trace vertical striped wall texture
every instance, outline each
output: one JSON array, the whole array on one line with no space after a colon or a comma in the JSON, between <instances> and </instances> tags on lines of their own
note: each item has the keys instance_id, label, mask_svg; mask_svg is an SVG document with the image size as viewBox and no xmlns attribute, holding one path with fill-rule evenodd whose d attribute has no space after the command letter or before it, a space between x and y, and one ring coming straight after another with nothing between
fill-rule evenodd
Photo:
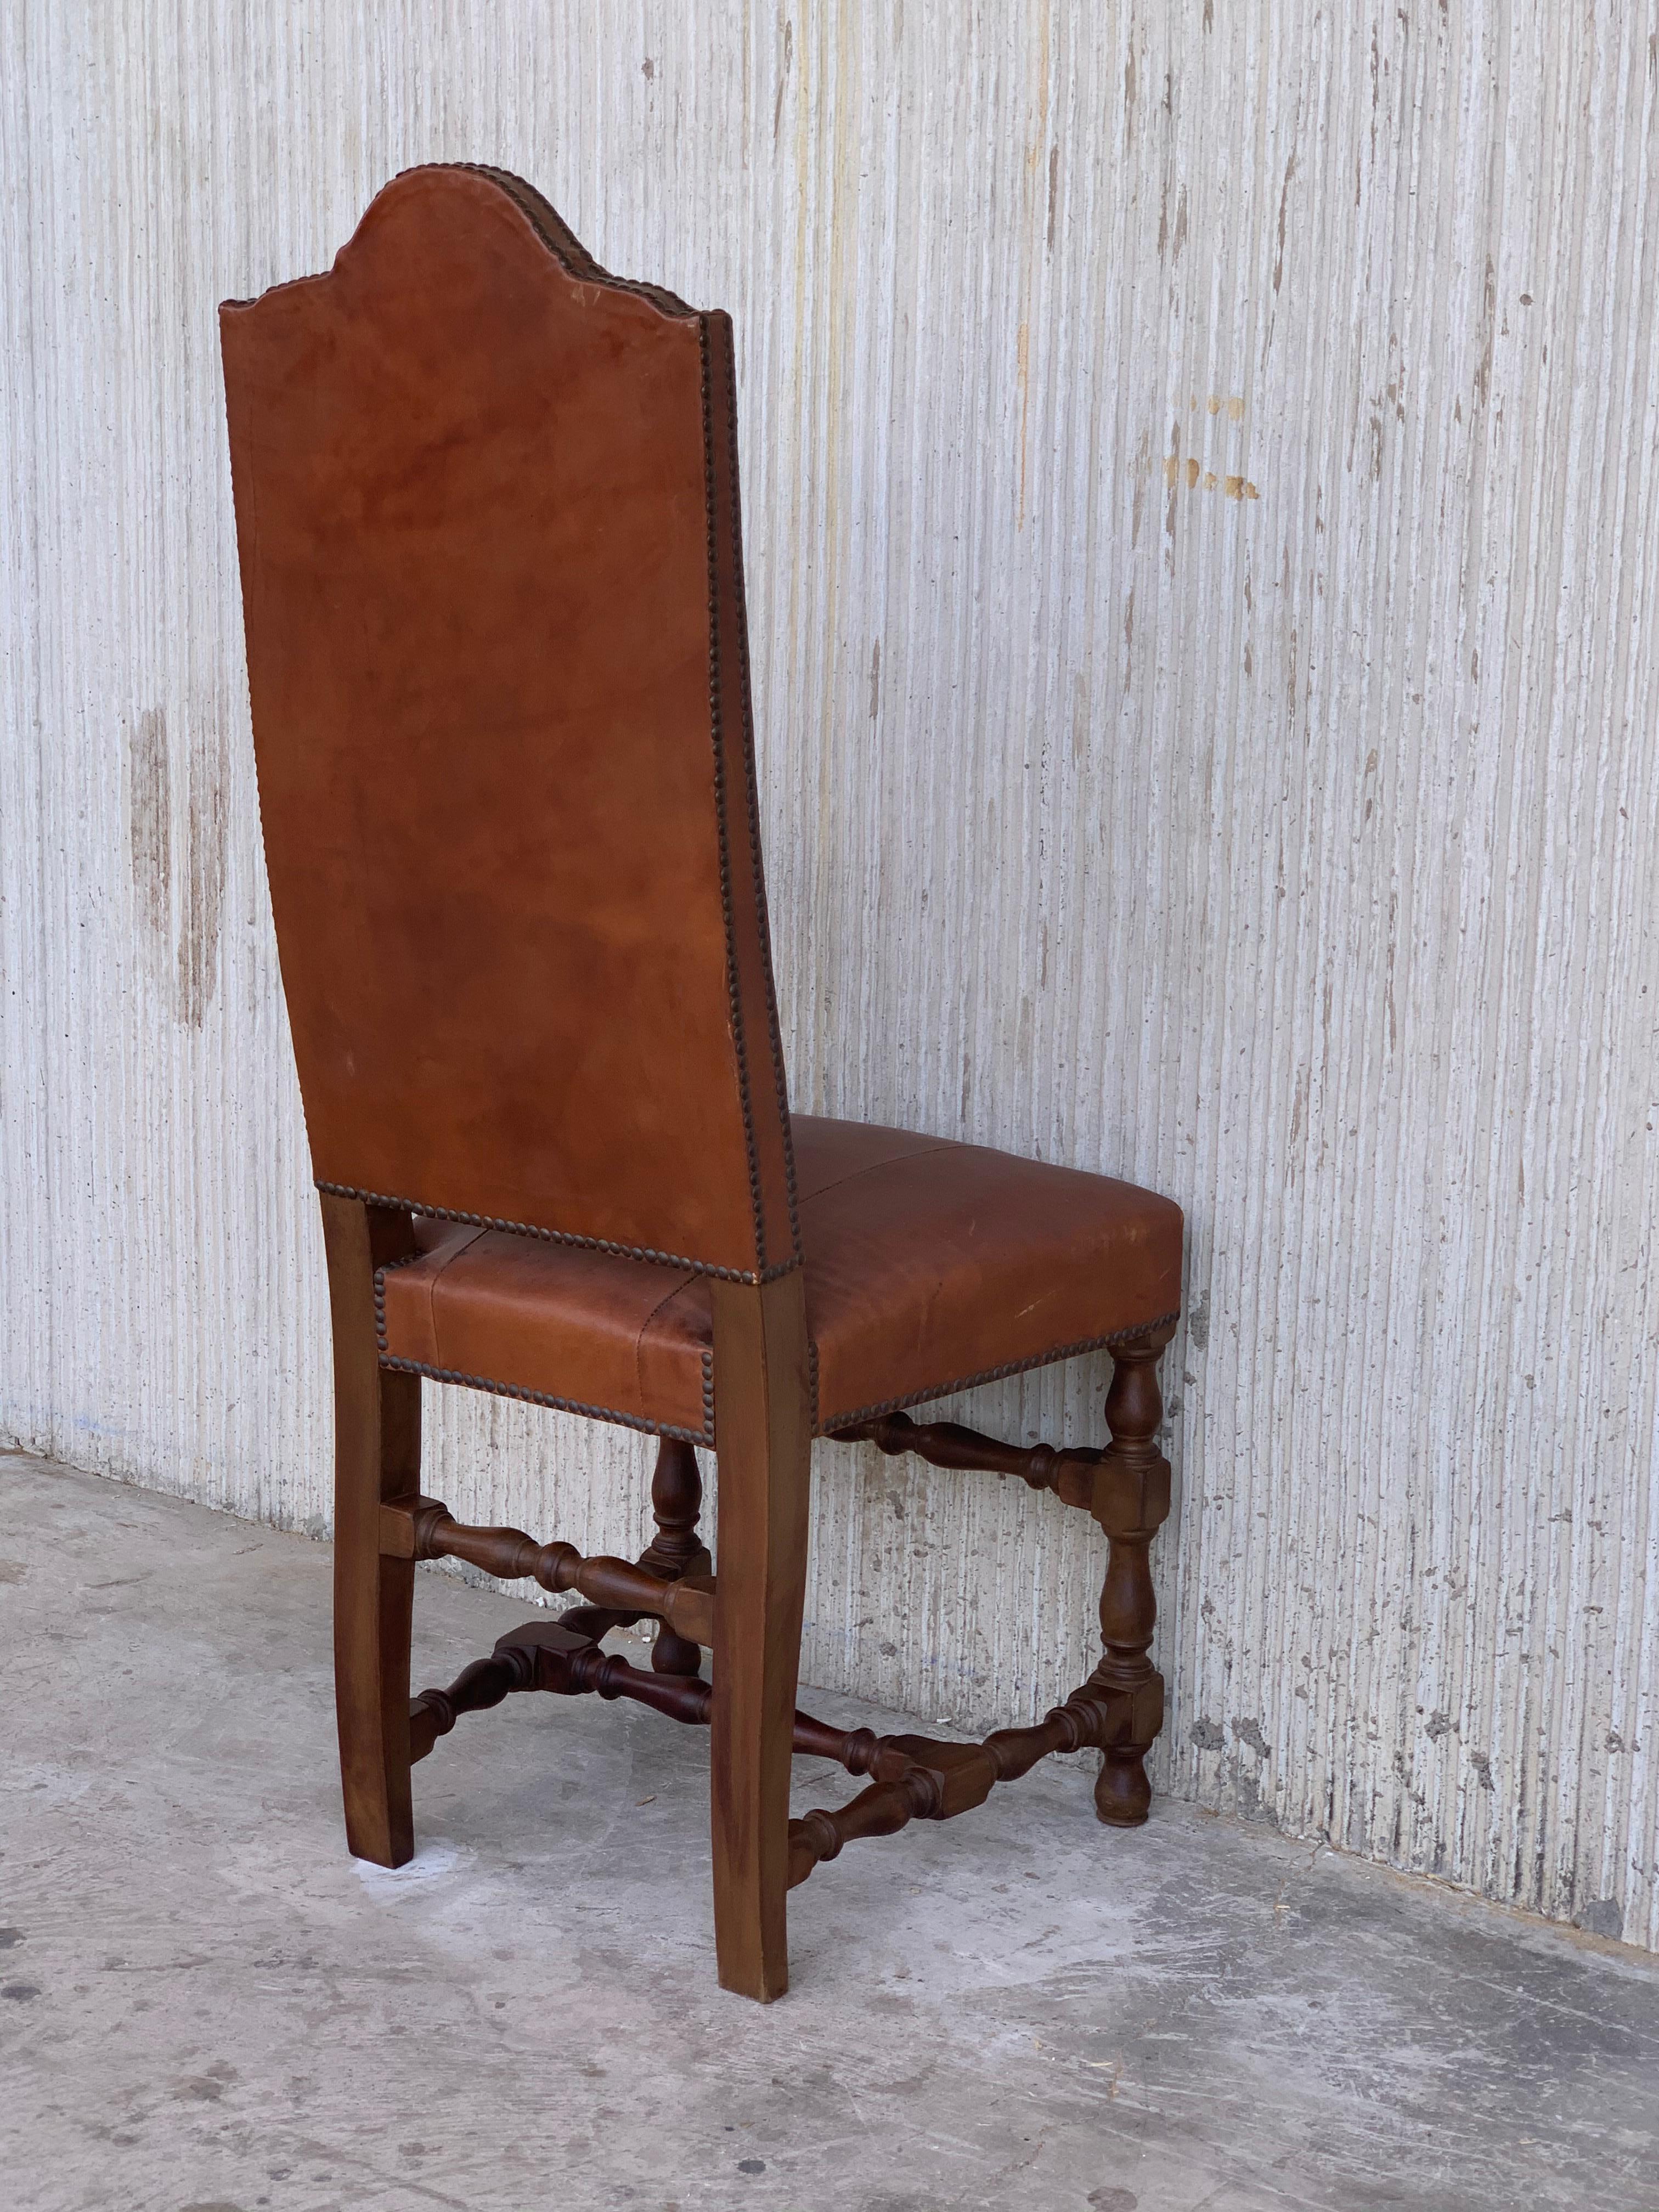
<instances>
[{"instance_id":1,"label":"vertical striped wall texture","mask_svg":"<svg viewBox=\"0 0 1659 2212\"><path fill-rule=\"evenodd\" d=\"M322 1261L258 840L214 320L215 302L325 264L389 173L431 157L499 161L535 180L606 264L735 313L766 823L790 1065L798 1103L970 1137L1152 1182L1188 1209L1190 1316L1168 1363L1180 1504L1161 1547L1167 1790L1659 1945L1659 1500L1656 1498L1659 439L1659 49L1648 7L1432 0L743 6L17 0L0 12L3 313L3 1364L0 1425L31 1448L286 1525L325 1527L330 1406ZM1088 1523L1017 1486L822 1451L807 1676L974 1724L1030 1716L1087 1669L1103 1547ZM643 1517L642 1443L496 1401L434 1396L430 1484L465 1512L620 1550ZM978 1392L959 1409L1008 1432L1097 1434L1103 1364Z\"/></svg>"}]
</instances>

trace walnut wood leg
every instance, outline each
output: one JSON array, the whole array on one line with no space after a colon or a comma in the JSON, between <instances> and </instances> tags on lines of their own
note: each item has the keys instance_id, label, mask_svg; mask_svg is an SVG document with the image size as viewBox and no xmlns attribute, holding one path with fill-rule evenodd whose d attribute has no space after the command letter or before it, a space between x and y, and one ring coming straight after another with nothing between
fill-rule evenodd
<instances>
[{"instance_id":1,"label":"walnut wood leg","mask_svg":"<svg viewBox=\"0 0 1659 2212\"><path fill-rule=\"evenodd\" d=\"M1143 1761L1163 1723L1164 1683L1148 1656L1157 1613L1149 1559L1149 1543L1170 1510L1170 1466L1154 1441L1163 1415L1157 1364L1172 1326L1118 1348L1105 1412L1111 1439L1096 1475L1093 1512L1109 1539L1109 1562L1099 1604L1103 1655L1085 1691L1103 1692L1109 1710L1103 1765L1094 1790L1097 1817L1111 1825L1139 1825L1149 1816L1152 1792Z\"/></svg>"},{"instance_id":2,"label":"walnut wood leg","mask_svg":"<svg viewBox=\"0 0 1659 2212\"><path fill-rule=\"evenodd\" d=\"M720 1474L711 1752L711 1798L714 1913L719 1979L723 1987L766 2002L787 1988L786 1900L789 1878L788 1796L805 1568L811 1419L802 1274L798 1269L765 1285L713 1280L715 1399Z\"/></svg>"},{"instance_id":3,"label":"walnut wood leg","mask_svg":"<svg viewBox=\"0 0 1659 2212\"><path fill-rule=\"evenodd\" d=\"M380 1504L418 1489L420 1451L420 1378L380 1367L373 1294L375 1269L413 1250L412 1224L407 1213L324 1194L320 1200L330 1282L334 1354L336 1457L334 1580L334 1639L337 1717L348 1846L356 1856L392 1868L413 1856L409 1720L413 1560L381 1555Z\"/></svg>"},{"instance_id":4,"label":"walnut wood leg","mask_svg":"<svg viewBox=\"0 0 1659 2212\"><path fill-rule=\"evenodd\" d=\"M703 1488L694 1449L682 1439L662 1438L651 1491L656 1534L638 1564L654 1573L672 1578L707 1569L707 1555L698 1531ZM663 1623L652 1649L652 1665L656 1673L680 1676L697 1675L701 1667L701 1647Z\"/></svg>"}]
</instances>

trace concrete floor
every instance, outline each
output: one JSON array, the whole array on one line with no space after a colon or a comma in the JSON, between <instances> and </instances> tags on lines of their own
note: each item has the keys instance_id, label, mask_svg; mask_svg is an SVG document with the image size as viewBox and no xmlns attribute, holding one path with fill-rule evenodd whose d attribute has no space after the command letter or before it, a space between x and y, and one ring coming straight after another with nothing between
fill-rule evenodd
<instances>
[{"instance_id":1,"label":"concrete floor","mask_svg":"<svg viewBox=\"0 0 1659 2212\"><path fill-rule=\"evenodd\" d=\"M1170 1803L1135 1834L1097 1826L1083 1761L1054 1762L955 1824L851 1847L792 1902L793 1993L770 2009L722 1996L713 1978L702 1735L632 1707L523 1698L463 1722L416 1773L417 1860L392 1875L344 1856L333 1771L325 1549L21 1456L1 1458L0 2201L21 2212L232 2212L422 2207L933 2212L974 2207L1083 2212L1659 2208L1659 1962ZM417 1680L447 1681L523 1607L426 1574L417 1589ZM803 1802L836 1802L851 1788L839 1771L802 1762Z\"/></svg>"}]
</instances>

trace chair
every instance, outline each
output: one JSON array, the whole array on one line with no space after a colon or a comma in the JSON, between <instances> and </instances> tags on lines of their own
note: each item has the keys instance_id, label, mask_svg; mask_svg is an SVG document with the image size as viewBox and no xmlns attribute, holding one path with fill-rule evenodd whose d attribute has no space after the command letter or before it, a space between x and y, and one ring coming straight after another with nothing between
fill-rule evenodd
<instances>
[{"instance_id":1,"label":"chair","mask_svg":"<svg viewBox=\"0 0 1659 2212\"><path fill-rule=\"evenodd\" d=\"M602 271L533 190L495 169L441 165L406 172L380 192L331 270L222 309L222 344L261 811L281 963L325 1231L333 1325L337 1455L334 1660L348 1846L386 1866L412 1856L411 1768L462 1714L522 1690L629 1698L710 1729L714 1921L720 1983L762 2000L787 1988L785 1893L852 1840L957 1814L1051 1752L1099 1748L1098 1816L1123 1826L1147 1817L1145 1755L1162 1723L1147 1545L1170 1505L1155 1367L1178 1314L1182 1217L1170 1201L1108 1179L918 1133L791 1114L772 985L750 714L730 319ZM970 1745L834 1729L795 1711L814 1435L1017 1476L1092 1513L1109 1540L1096 1672L1042 1722ZM636 1564L457 1521L419 1491L422 1376L619 1422L659 1437L653 1540ZM448 1688L409 1697L413 1565L447 1556L584 1601L510 1633ZM1104 1447L1020 1449L902 1410L972 1384L1104 1346L1114 1355ZM788 1817L791 1752L828 1756L869 1784L841 1809ZM718 1577L699 1534L698 1446L718 1453ZM602 1650L608 1628L656 1621L649 1668Z\"/></svg>"}]
</instances>

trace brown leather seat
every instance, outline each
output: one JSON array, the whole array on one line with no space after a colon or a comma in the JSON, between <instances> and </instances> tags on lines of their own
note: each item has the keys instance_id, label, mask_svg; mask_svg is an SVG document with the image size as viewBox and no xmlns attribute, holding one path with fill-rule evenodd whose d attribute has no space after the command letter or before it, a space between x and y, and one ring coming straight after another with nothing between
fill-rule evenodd
<instances>
[{"instance_id":1,"label":"brown leather seat","mask_svg":"<svg viewBox=\"0 0 1659 2212\"><path fill-rule=\"evenodd\" d=\"M798 1115L793 1121L807 1322L816 1372L815 1427L822 1432L999 1376L1076 1355L1178 1308L1182 1215L1172 1201L1117 1181L920 1133ZM435 1375L713 1445L716 1432L710 1297L707 1275L580 1247L448 1222L422 1223L418 1255L380 1271L382 1356Z\"/></svg>"}]
</instances>

